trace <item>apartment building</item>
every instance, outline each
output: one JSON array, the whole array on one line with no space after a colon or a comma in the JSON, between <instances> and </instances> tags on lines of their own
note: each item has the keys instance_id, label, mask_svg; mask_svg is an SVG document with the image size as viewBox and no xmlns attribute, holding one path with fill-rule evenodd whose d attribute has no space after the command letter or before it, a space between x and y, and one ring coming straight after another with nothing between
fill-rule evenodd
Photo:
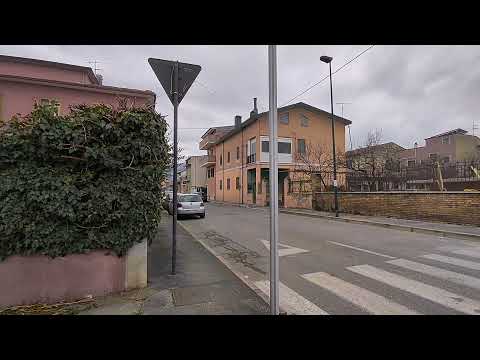
<instances>
[{"instance_id":1,"label":"apartment building","mask_svg":"<svg viewBox=\"0 0 480 360\"><path fill-rule=\"evenodd\" d=\"M151 91L105 86L101 75L95 75L90 67L81 66L42 60L10 56L0 55L0 120L8 121L13 116L17 114L23 116L29 114L33 109L34 104L55 100L59 105L59 114L68 114L70 105L85 104L96 104L100 103L108 105L117 106L121 103L139 106L150 104L155 104L155 94Z\"/></svg>"},{"instance_id":2,"label":"apartment building","mask_svg":"<svg viewBox=\"0 0 480 360\"><path fill-rule=\"evenodd\" d=\"M444 163L463 161L480 160L480 139L476 136L471 135L465 130L459 128L457 129L448 131L425 139L425 146L419 146L416 142L413 148L407 149L399 153L399 158L403 167L410 167L430 162L437 161Z\"/></svg>"},{"instance_id":3,"label":"apartment building","mask_svg":"<svg viewBox=\"0 0 480 360\"><path fill-rule=\"evenodd\" d=\"M235 116L234 125L225 127L211 128L203 135L199 146L200 150L207 150L208 154L203 166L207 168L207 193L209 200L213 200L244 204L267 205L269 200L269 143L268 112L258 113L255 97L253 109L248 119L242 122L241 116ZM321 144L331 151L332 147L331 113L301 102L295 104L278 108L278 157L279 205L285 207L311 207L311 198L307 201L301 200L291 192L290 181L294 170L298 168L298 154L305 151L307 144ZM350 120L335 116L335 140L338 151L345 152L345 126L351 124Z\"/></svg>"},{"instance_id":4,"label":"apartment building","mask_svg":"<svg viewBox=\"0 0 480 360\"><path fill-rule=\"evenodd\" d=\"M207 161L209 155L203 155L201 156L191 156L187 158L186 163L186 186L187 192L198 192L206 190L207 182L207 168L201 165Z\"/></svg>"}]
</instances>

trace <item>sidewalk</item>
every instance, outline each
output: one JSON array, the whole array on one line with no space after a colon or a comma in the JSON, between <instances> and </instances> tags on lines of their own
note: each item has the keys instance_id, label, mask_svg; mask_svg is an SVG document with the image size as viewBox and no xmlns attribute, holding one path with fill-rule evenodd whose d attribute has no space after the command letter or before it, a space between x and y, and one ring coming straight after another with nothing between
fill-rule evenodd
<instances>
[{"instance_id":1,"label":"sidewalk","mask_svg":"<svg viewBox=\"0 0 480 360\"><path fill-rule=\"evenodd\" d=\"M268 306L260 297L240 280L215 257L183 229L181 225L177 226L177 258L176 275L171 275L171 216L162 213L163 218L157 237L149 248L148 270L149 282L149 288L107 297L100 301L101 305L94 309L81 313L83 315L112 314L135 315L227 315L268 314Z\"/></svg>"},{"instance_id":2,"label":"sidewalk","mask_svg":"<svg viewBox=\"0 0 480 360\"><path fill-rule=\"evenodd\" d=\"M448 237L460 238L470 240L475 240L480 241L480 227L442 223L382 217L373 216L353 215L352 214L340 213L337 219L334 213L304 209L281 209L280 212L290 214L304 216L323 218L331 220L349 222L377 226L384 227L413 232L425 233Z\"/></svg>"}]
</instances>

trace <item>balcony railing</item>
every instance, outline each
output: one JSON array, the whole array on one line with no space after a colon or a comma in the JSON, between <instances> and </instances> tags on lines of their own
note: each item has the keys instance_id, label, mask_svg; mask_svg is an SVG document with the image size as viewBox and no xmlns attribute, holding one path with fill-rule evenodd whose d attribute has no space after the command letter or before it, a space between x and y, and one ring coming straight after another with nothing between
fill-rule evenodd
<instances>
[{"instance_id":1,"label":"balcony railing","mask_svg":"<svg viewBox=\"0 0 480 360\"><path fill-rule=\"evenodd\" d=\"M256 154L254 153L255 154L248 155L247 158L247 164L254 163L256 162Z\"/></svg>"},{"instance_id":2,"label":"balcony railing","mask_svg":"<svg viewBox=\"0 0 480 360\"><path fill-rule=\"evenodd\" d=\"M216 159L214 155L208 155L205 161L200 165L201 167L215 165L216 161Z\"/></svg>"}]
</instances>

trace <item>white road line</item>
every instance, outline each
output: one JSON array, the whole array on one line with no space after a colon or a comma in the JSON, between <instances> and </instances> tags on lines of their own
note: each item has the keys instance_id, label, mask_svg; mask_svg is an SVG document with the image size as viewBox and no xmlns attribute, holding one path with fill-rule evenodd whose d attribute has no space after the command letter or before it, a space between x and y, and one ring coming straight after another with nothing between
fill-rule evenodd
<instances>
[{"instance_id":1,"label":"white road line","mask_svg":"<svg viewBox=\"0 0 480 360\"><path fill-rule=\"evenodd\" d=\"M325 289L363 309L370 313L380 315L417 315L418 313L377 294L335 277L323 272L319 272L315 273L305 274L302 277Z\"/></svg>"},{"instance_id":2,"label":"white road line","mask_svg":"<svg viewBox=\"0 0 480 360\"><path fill-rule=\"evenodd\" d=\"M375 255L392 259L395 259L395 257L383 254L368 250L352 246L341 243L336 242L332 241L327 241L330 243L349 248L367 253Z\"/></svg>"},{"instance_id":3,"label":"white road line","mask_svg":"<svg viewBox=\"0 0 480 360\"><path fill-rule=\"evenodd\" d=\"M291 255L301 253L305 253L310 251L303 249L302 249L279 243L279 246L278 253L280 257L283 256ZM270 249L270 245L269 241L262 239L258 239L267 247L268 251ZM280 247L284 247L283 249Z\"/></svg>"},{"instance_id":4,"label":"white road line","mask_svg":"<svg viewBox=\"0 0 480 360\"><path fill-rule=\"evenodd\" d=\"M426 274L435 277L443 279L458 284L476 289L480 289L480 279L474 277L451 271L412 261L404 259L399 259L395 260L387 261L387 263L391 264L410 270Z\"/></svg>"},{"instance_id":5,"label":"white road line","mask_svg":"<svg viewBox=\"0 0 480 360\"><path fill-rule=\"evenodd\" d=\"M369 265L359 265L357 266L348 267L347 269L356 273L376 280L391 286L405 291L439 304L453 309L463 313L480 315L480 302L462 296L454 293L413 280L383 270Z\"/></svg>"},{"instance_id":6,"label":"white road line","mask_svg":"<svg viewBox=\"0 0 480 360\"><path fill-rule=\"evenodd\" d=\"M472 249L464 249L453 251L453 253L470 257L476 258L480 258L480 249L478 248L474 248Z\"/></svg>"},{"instance_id":7,"label":"white road line","mask_svg":"<svg viewBox=\"0 0 480 360\"><path fill-rule=\"evenodd\" d=\"M451 257L435 254L429 254L427 255L423 255L422 257L433 260L458 266L462 267L476 270L480 270L480 263L470 261L458 258Z\"/></svg>"},{"instance_id":8,"label":"white road line","mask_svg":"<svg viewBox=\"0 0 480 360\"><path fill-rule=\"evenodd\" d=\"M286 311L290 314L292 313L298 315L329 315L325 311L321 309L314 304L280 282L279 287L280 307ZM270 295L270 281L259 281L254 283L261 291L269 297Z\"/></svg>"}]
</instances>

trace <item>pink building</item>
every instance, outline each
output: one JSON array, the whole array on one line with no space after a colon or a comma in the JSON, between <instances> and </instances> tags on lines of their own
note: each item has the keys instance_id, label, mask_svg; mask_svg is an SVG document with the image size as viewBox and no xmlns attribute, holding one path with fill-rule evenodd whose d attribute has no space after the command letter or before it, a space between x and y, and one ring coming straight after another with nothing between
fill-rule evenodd
<instances>
[{"instance_id":1,"label":"pink building","mask_svg":"<svg viewBox=\"0 0 480 360\"><path fill-rule=\"evenodd\" d=\"M155 92L142 90L104 86L100 77L95 76L91 68L80 66L33 59L0 55L0 120L9 120L14 114L26 115L32 111L34 103L49 100L55 100L60 103L60 113L64 114L69 111L69 105L102 103L109 105L117 106L121 100L130 105L142 106L148 104L155 104Z\"/></svg>"}]
</instances>

